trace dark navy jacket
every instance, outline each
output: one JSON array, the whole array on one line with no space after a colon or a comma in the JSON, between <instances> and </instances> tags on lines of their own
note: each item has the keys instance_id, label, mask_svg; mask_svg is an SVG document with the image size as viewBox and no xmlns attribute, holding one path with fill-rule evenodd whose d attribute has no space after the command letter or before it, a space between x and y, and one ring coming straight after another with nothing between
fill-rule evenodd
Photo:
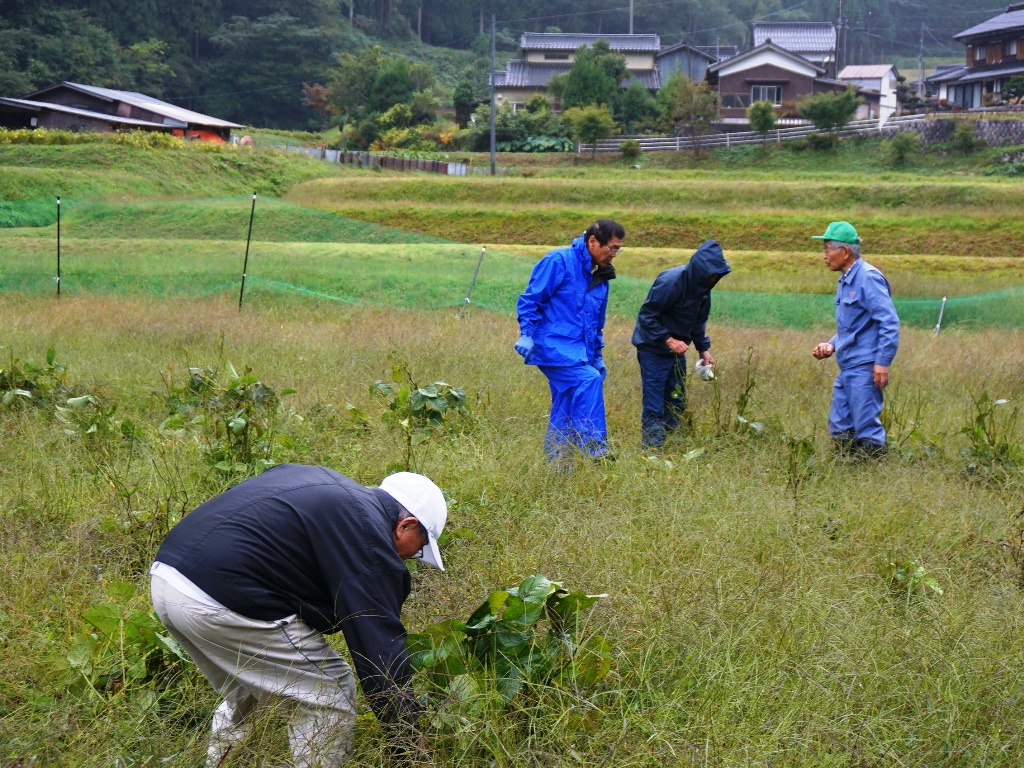
<instances>
[{"instance_id":1,"label":"dark navy jacket","mask_svg":"<svg viewBox=\"0 0 1024 768\"><path fill-rule=\"evenodd\" d=\"M664 343L671 337L693 345L698 352L708 351L712 343L705 332L711 304L711 291L706 282L711 275L724 276L731 271L720 246L715 240L708 240L701 245L686 265L663 271L655 280L639 312L631 342L639 348L667 356L676 354Z\"/></svg>"},{"instance_id":2,"label":"dark navy jacket","mask_svg":"<svg viewBox=\"0 0 1024 768\"><path fill-rule=\"evenodd\" d=\"M411 707L398 692L413 674L405 652L405 630L399 615L410 590L410 573L394 546L392 534L401 509L391 496L376 488L368 488L327 468L286 464L276 466L211 499L184 517L169 533L155 559L174 568L224 606L253 620L272 621L297 614L304 622L323 633L343 632L362 686L376 714L385 722L410 713Z\"/></svg>"},{"instance_id":3,"label":"dark navy jacket","mask_svg":"<svg viewBox=\"0 0 1024 768\"><path fill-rule=\"evenodd\" d=\"M535 346L526 363L541 366L564 367L593 363L602 356L603 335L609 291L607 278L592 274L592 259L582 236L573 240L572 246L550 251L535 265L527 286L517 303L517 312L521 334L533 338Z\"/></svg>"}]
</instances>

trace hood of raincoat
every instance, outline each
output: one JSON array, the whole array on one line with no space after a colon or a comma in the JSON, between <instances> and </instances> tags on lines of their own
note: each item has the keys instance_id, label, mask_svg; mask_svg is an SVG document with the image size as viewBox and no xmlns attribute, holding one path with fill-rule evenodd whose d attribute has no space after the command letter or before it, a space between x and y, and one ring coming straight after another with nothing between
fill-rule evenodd
<instances>
[{"instance_id":1,"label":"hood of raincoat","mask_svg":"<svg viewBox=\"0 0 1024 768\"><path fill-rule=\"evenodd\" d=\"M710 339L706 336L705 327L711 304L711 290L706 283L711 275L725 276L731 272L720 245L716 240L707 240L695 251L688 264L667 270L657 276L639 313L632 340L633 344L658 354L669 355L675 354L664 343L671 337L694 345L698 353L710 349Z\"/></svg>"}]
</instances>

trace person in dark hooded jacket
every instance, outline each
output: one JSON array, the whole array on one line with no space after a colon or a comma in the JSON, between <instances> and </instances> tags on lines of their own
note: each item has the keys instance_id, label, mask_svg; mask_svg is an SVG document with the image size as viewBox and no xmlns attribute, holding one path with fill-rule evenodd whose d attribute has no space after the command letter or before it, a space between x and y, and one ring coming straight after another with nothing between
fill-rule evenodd
<instances>
[{"instance_id":1,"label":"person in dark hooded jacket","mask_svg":"<svg viewBox=\"0 0 1024 768\"><path fill-rule=\"evenodd\" d=\"M719 243L709 239L699 247L687 264L664 271L657 276L639 313L631 341L636 347L642 382L642 442L645 447L656 448L664 444L667 434L675 429L685 406L684 382L686 370L685 352L692 344L705 365L714 365L714 360L710 352L711 342L705 331L711 304L710 292L717 282L731 271Z\"/></svg>"}]
</instances>

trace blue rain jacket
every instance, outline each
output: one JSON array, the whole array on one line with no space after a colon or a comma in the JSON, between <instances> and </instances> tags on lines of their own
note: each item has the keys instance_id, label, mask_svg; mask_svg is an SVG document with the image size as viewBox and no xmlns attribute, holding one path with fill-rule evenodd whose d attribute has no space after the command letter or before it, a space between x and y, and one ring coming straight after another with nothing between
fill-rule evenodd
<instances>
[{"instance_id":1,"label":"blue rain jacket","mask_svg":"<svg viewBox=\"0 0 1024 768\"><path fill-rule=\"evenodd\" d=\"M521 334L534 339L534 349L527 362L531 365L561 367L592 363L602 355L603 335L609 290L608 280L594 277L591 272L592 259L582 236L573 240L572 246L550 251L535 265L524 293L518 298L517 311Z\"/></svg>"},{"instance_id":2,"label":"blue rain jacket","mask_svg":"<svg viewBox=\"0 0 1024 768\"><path fill-rule=\"evenodd\" d=\"M713 275L724 276L731 272L719 243L714 240L707 240L697 249L687 264L664 271L657 276L639 312L631 343L640 348L669 357L676 354L664 344L670 336L693 345L699 353L710 350L711 342L705 331L711 304L711 289L707 285L707 279Z\"/></svg>"},{"instance_id":3,"label":"blue rain jacket","mask_svg":"<svg viewBox=\"0 0 1024 768\"><path fill-rule=\"evenodd\" d=\"M830 340L835 349L835 356L840 369L866 364L889 366L896 355L899 341L900 322L891 298L890 285L878 269L858 258L848 272L840 277L835 300L837 332Z\"/></svg>"}]
</instances>

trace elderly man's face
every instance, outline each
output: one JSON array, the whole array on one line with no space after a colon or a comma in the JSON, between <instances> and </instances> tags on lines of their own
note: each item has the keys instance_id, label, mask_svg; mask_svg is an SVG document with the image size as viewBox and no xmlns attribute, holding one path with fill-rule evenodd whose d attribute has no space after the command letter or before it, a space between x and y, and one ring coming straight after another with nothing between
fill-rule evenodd
<instances>
[{"instance_id":1,"label":"elderly man's face","mask_svg":"<svg viewBox=\"0 0 1024 768\"><path fill-rule=\"evenodd\" d=\"M852 252L842 244L834 241L825 241L824 246L824 260L826 264L831 271L847 271L855 260Z\"/></svg>"},{"instance_id":2,"label":"elderly man's face","mask_svg":"<svg viewBox=\"0 0 1024 768\"><path fill-rule=\"evenodd\" d=\"M623 240L613 235L603 247L595 236L591 236L588 241L587 246L589 253L591 254L593 263L599 267L609 266L621 248Z\"/></svg>"}]
</instances>

